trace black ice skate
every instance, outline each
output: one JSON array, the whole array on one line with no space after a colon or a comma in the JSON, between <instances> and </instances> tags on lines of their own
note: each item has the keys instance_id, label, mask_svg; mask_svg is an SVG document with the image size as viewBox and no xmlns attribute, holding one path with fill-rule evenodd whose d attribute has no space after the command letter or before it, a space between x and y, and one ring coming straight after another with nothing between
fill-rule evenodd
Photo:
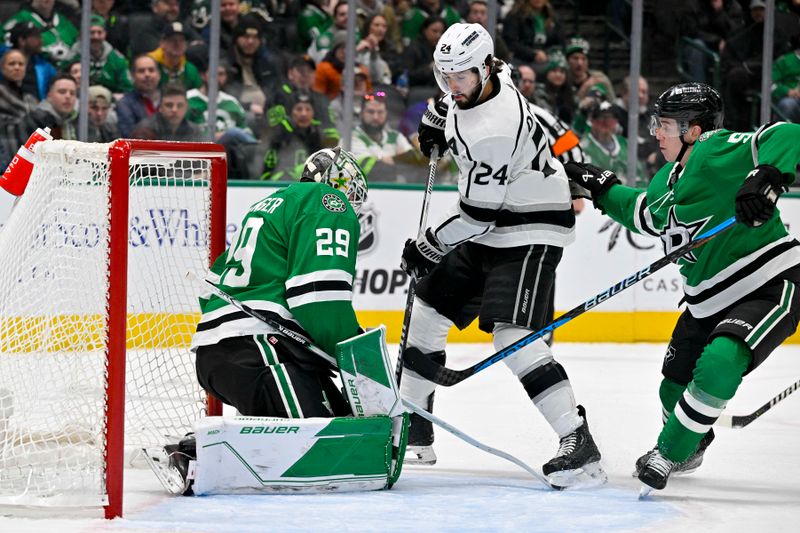
<instances>
[{"instance_id":1,"label":"black ice skate","mask_svg":"<svg viewBox=\"0 0 800 533\"><path fill-rule=\"evenodd\" d=\"M699 443L696 451L686 460L675 464L671 475L675 476L686 475L694 472L700 467L703 461L704 453L715 437L714 431L712 427ZM648 459L655 449L649 451L641 457L637 459L633 476L637 478Z\"/></svg>"},{"instance_id":2,"label":"black ice skate","mask_svg":"<svg viewBox=\"0 0 800 533\"><path fill-rule=\"evenodd\" d=\"M432 423L425 419L415 413L411 413L409 416L410 425L408 435L408 443L404 460L404 464L411 464L432 465L436 463L437 458L432 446L434 439Z\"/></svg>"},{"instance_id":3,"label":"black ice skate","mask_svg":"<svg viewBox=\"0 0 800 533\"><path fill-rule=\"evenodd\" d=\"M567 488L588 481L594 484L604 483L608 478L600 465L601 455L590 433L586 416L585 409L579 405L578 410L579 414L583 420L583 424L571 433L560 439L560 444L556 456L542 466L543 473L555 488Z\"/></svg>"},{"instance_id":4,"label":"black ice skate","mask_svg":"<svg viewBox=\"0 0 800 533\"><path fill-rule=\"evenodd\" d=\"M669 477L675 467L676 463L662 455L657 448L647 454L648 458L646 464L637 477L643 483L639 497L642 498L647 496L653 490L661 490L665 488Z\"/></svg>"},{"instance_id":5,"label":"black ice skate","mask_svg":"<svg viewBox=\"0 0 800 533\"><path fill-rule=\"evenodd\" d=\"M189 434L177 444L165 445L162 450L143 449L145 459L150 467L166 490L175 495L193 495L193 474L192 470L196 454L196 444L193 434Z\"/></svg>"}]
</instances>

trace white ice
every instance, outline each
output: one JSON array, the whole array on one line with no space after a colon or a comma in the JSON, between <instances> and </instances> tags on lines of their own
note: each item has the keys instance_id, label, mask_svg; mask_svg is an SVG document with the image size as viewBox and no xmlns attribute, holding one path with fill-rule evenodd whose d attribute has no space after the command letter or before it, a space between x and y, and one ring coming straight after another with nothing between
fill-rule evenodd
<instances>
[{"instance_id":1,"label":"white ice","mask_svg":"<svg viewBox=\"0 0 800 533\"><path fill-rule=\"evenodd\" d=\"M631 475L635 459L654 445L661 422L657 393L663 344L556 344L556 354L570 375L579 401L586 406L590 426L601 450L609 482L601 488L560 492L547 490L520 468L473 448L439 430L435 446L439 461L434 467L407 467L397 485L390 491L351 494L230 496L194 498L167 496L149 470L127 469L124 518L111 521L67 511L33 512L0 508L0 532L73 532L102 531L171 532L352 531L617 531L792 532L800 530L800 392L789 397L744 429L720 429L702 467L692 475L670 479L667 489L654 493L647 502L637 500L639 484ZM537 468L556 452L557 440L502 362L450 388L440 387L434 413L478 440L508 452ZM800 378L800 346L781 347L744 382L728 409L733 414L750 413ZM491 353L490 345L449 345L449 368L464 368Z\"/></svg>"}]
</instances>

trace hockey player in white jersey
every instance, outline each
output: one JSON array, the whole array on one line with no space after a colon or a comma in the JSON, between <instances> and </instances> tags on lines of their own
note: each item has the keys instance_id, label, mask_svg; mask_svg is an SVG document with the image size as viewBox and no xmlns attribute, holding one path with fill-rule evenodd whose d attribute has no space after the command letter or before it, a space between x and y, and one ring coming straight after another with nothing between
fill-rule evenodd
<instances>
[{"instance_id":1,"label":"hockey player in white jersey","mask_svg":"<svg viewBox=\"0 0 800 533\"><path fill-rule=\"evenodd\" d=\"M478 24L453 24L440 38L434 52L435 76L446 96L428 108L418 131L422 152L429 156L435 145L440 154L449 149L459 168L459 201L441 220L426 229L423 239L407 241L402 256L402 269L419 280L407 342L407 351L416 350L444 363L447 332L453 324L463 329L478 317L480 329L492 333L495 349L505 348L548 322L548 299L564 246L574 241L574 215L568 181L561 163L552 157L545 134L528 103L503 71L509 67L493 57L492 37ZM561 440L557 454L542 469L554 485L567 486L583 473L605 479L598 463L601 457L589 431L583 406L578 406L564 368L554 358L548 345L540 338L504 361ZM432 427L419 417L412 416L408 454L422 462L434 463ZM407 368L401 378L401 394L412 402L431 407L435 385Z\"/></svg>"}]
</instances>

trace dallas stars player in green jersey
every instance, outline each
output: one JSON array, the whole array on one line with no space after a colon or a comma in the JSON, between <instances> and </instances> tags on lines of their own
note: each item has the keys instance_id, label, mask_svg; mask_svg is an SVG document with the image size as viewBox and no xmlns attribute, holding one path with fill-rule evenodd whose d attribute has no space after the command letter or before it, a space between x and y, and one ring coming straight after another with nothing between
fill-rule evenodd
<instances>
[{"instance_id":1,"label":"dallas stars player in green jersey","mask_svg":"<svg viewBox=\"0 0 800 533\"><path fill-rule=\"evenodd\" d=\"M366 178L350 154L338 148L317 151L306 161L301 181L278 191L250 207L230 248L216 260L208 279L234 298L309 339L328 354L334 354L336 343L356 335L359 327L352 305L352 289L360 230L357 213L367 194ZM340 416L350 414L350 408L331 379L335 366L216 296L201 297L202 317L193 340L198 378L204 388L245 415L296 418Z\"/></svg>"},{"instance_id":2,"label":"dallas stars player in green jersey","mask_svg":"<svg viewBox=\"0 0 800 533\"><path fill-rule=\"evenodd\" d=\"M721 128L723 102L717 91L704 83L682 83L669 89L657 99L651 128L668 163L654 177L646 190L623 186L612 172L589 165L571 163L565 166L570 178L591 192L595 206L634 232L661 237L667 253L736 214L737 225L677 261L684 280L684 300L688 305L676 324L663 364L660 391L665 423L655 448L637 460L637 473L645 492L665 487L670 474L690 471L698 467L713 436L711 428L746 375L766 359L770 353L795 331L800 315L800 243L788 235L775 204L784 187L793 181L800 156L800 125L784 123L766 124L753 133L738 133Z\"/></svg>"}]
</instances>

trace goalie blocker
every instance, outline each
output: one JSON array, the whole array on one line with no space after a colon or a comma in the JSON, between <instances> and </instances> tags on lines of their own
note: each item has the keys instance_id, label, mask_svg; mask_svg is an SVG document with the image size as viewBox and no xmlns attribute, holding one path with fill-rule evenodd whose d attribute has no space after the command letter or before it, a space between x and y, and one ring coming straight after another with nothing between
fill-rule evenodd
<instances>
[{"instance_id":1,"label":"goalie blocker","mask_svg":"<svg viewBox=\"0 0 800 533\"><path fill-rule=\"evenodd\" d=\"M408 419L399 396L386 349L385 327L375 329L339 343L336 354L344 391L353 412L351 417L293 419L258 417L208 417L196 424L196 459L189 461L187 481L193 480L192 490L196 495L277 492L316 492L378 490L391 487L400 476L407 437ZM166 488L172 492L181 492L187 485L176 482L176 471L166 467L167 461L149 455L151 465Z\"/></svg>"}]
</instances>

